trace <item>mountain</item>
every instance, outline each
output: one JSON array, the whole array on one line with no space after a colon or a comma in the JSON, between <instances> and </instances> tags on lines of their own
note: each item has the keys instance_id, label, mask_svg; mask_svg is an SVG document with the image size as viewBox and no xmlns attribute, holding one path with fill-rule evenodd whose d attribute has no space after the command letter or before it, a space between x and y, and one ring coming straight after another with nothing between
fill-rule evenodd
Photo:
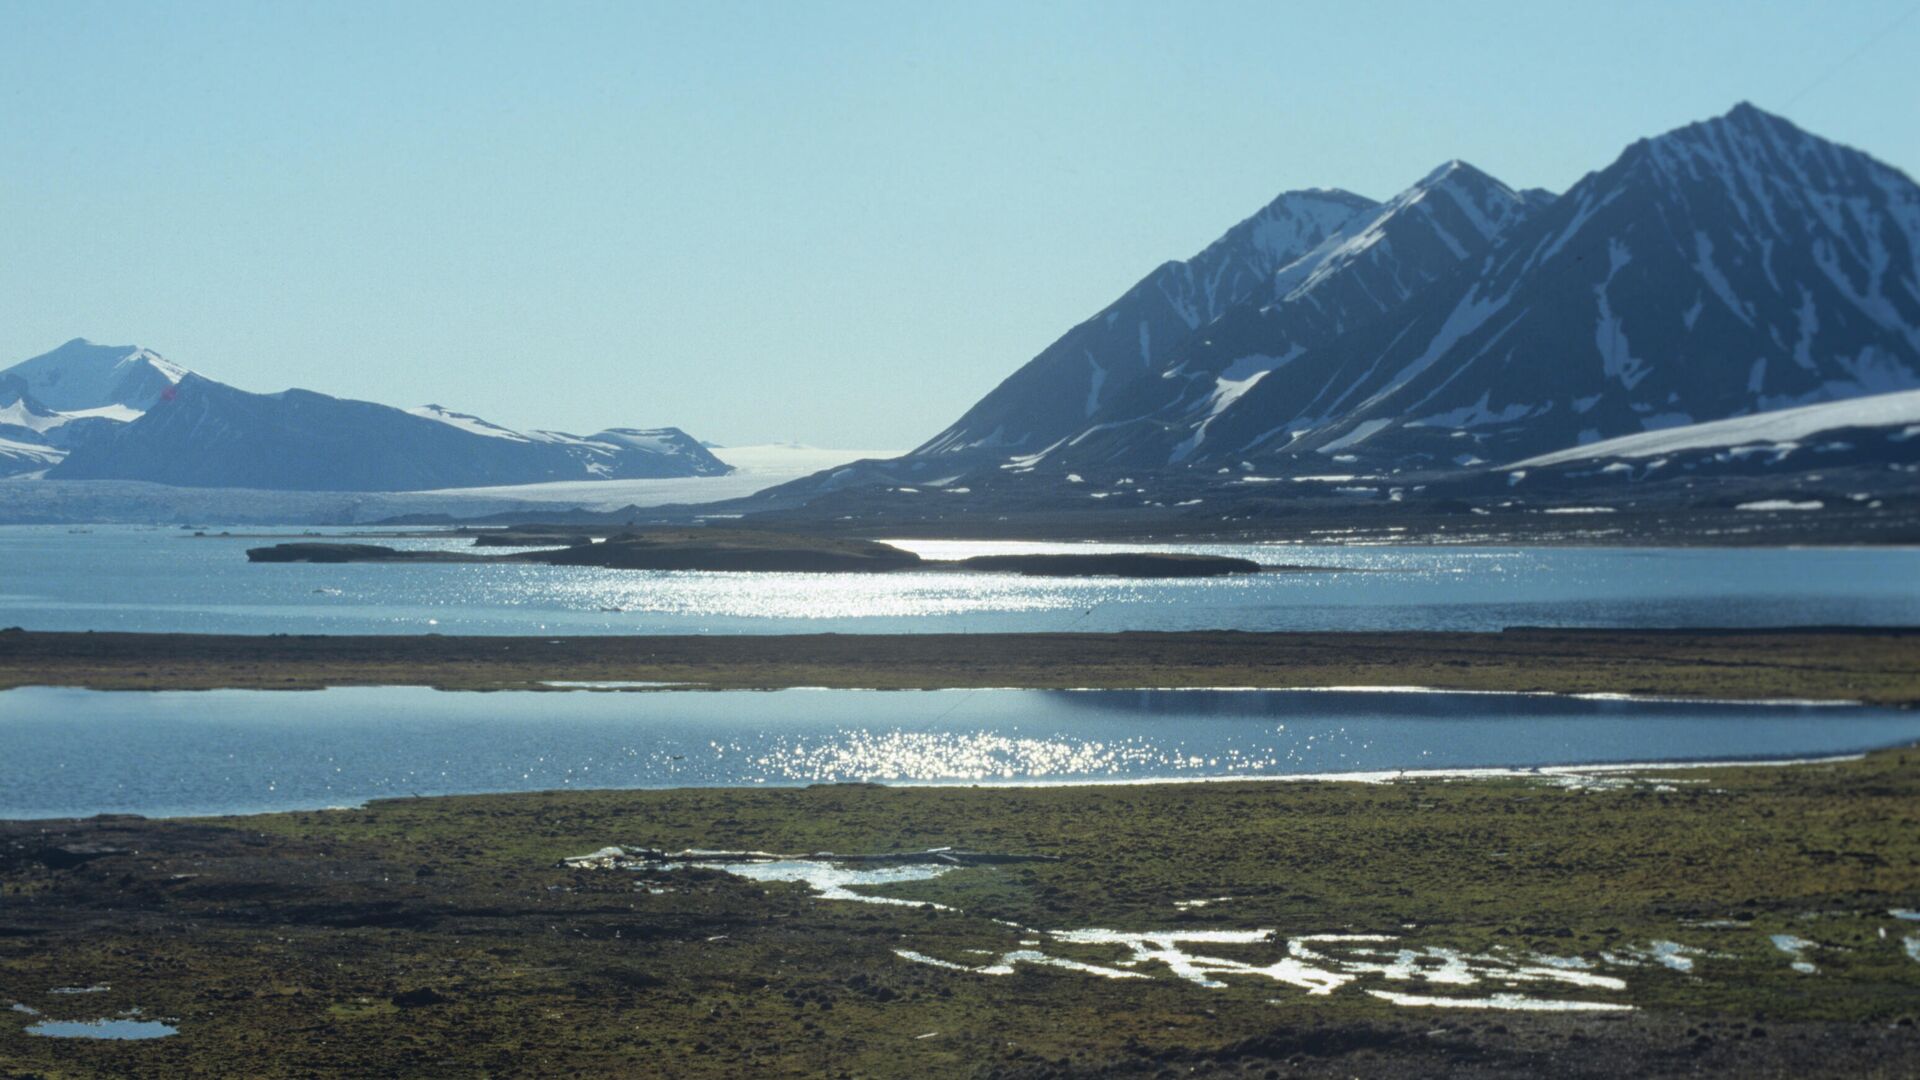
<instances>
[{"instance_id":1,"label":"mountain","mask_svg":"<svg viewBox=\"0 0 1920 1080\"><path fill-rule=\"evenodd\" d=\"M438 405L428 405L408 412L484 437L565 448L568 454L583 465L588 476L595 479L635 479L723 475L732 469L713 456L705 443L676 428L635 429L627 428L608 429L586 437L556 431L536 430L523 433L508 429L468 414L454 412Z\"/></svg>"},{"instance_id":2,"label":"mountain","mask_svg":"<svg viewBox=\"0 0 1920 1080\"><path fill-rule=\"evenodd\" d=\"M1215 425L1234 423L1236 402L1272 378L1264 398L1288 398L1295 413L1338 412L1367 382L1335 371L1341 341L1399 312L1410 299L1476 257L1537 209L1540 200L1523 196L1464 162L1453 160L1384 204L1359 213L1317 246L1275 273L1269 301L1237 304L1170 352L1156 378L1139 378L1061 446L1055 464L1060 467L1135 466L1151 468L1212 459L1221 446Z\"/></svg>"},{"instance_id":3,"label":"mountain","mask_svg":"<svg viewBox=\"0 0 1920 1080\"><path fill-rule=\"evenodd\" d=\"M0 438L59 451L50 460L42 453L15 458L19 462L34 460L33 470L54 464L69 450L133 420L172 389L189 372L154 353L134 346L102 346L77 338L48 353L0 371ZM0 460L0 476L27 469L13 469Z\"/></svg>"},{"instance_id":4,"label":"mountain","mask_svg":"<svg viewBox=\"0 0 1920 1080\"><path fill-rule=\"evenodd\" d=\"M1349 198L1346 218L1328 210L1318 242L1274 246L1265 262L1238 261L1250 278L1173 325L1147 349L1123 353L1124 329L1209 257L1168 265L1023 367L949 429L901 460L861 463L767 492L760 505L783 512L831 494L819 512L855 518L895 499L862 505L852 492L966 494L915 515L1080 507L1208 505L1238 478L1302 482L1263 489L1268 513L1284 491L1317 491L1326 476L1348 497L1404 498L1508 484L1503 465L1634 434L1920 387L1920 187L1898 170L1744 103L1722 116L1637 142L1557 198L1539 190L1516 191L1462 162L1449 162L1384 204ZM1905 461L1889 435L1857 450L1860 469L1876 454ZM1817 467L1809 455L1787 458L1769 476ZM1244 248L1244 222L1207 252ZM1555 467L1527 479L1528 489L1574 470Z\"/></svg>"},{"instance_id":5,"label":"mountain","mask_svg":"<svg viewBox=\"0 0 1920 1080\"><path fill-rule=\"evenodd\" d=\"M94 412L129 420L152 406L170 388L179 383L190 372L150 351L134 346L97 345L84 339L74 339L51 351L0 371L0 377L12 377L24 385L24 391L46 408L63 413Z\"/></svg>"},{"instance_id":6,"label":"mountain","mask_svg":"<svg viewBox=\"0 0 1920 1080\"><path fill-rule=\"evenodd\" d=\"M1271 298L1275 272L1316 247L1357 214L1375 207L1372 201L1342 190L1310 190L1284 193L1189 260L1164 263L1104 309L1072 329L1012 375L951 426L913 452L917 456L1031 453L1080 429L1131 382L1161 367L1165 356L1198 329L1250 297Z\"/></svg>"},{"instance_id":7,"label":"mountain","mask_svg":"<svg viewBox=\"0 0 1920 1080\"><path fill-rule=\"evenodd\" d=\"M555 431L519 432L436 405L410 411L296 389L276 394L253 394L201 376L136 346L98 346L80 339L0 372L0 476L43 471L49 479L146 481L179 486L318 491L390 491L521 484L557 480L626 479L724 475L730 468L676 428L618 428L583 437Z\"/></svg>"},{"instance_id":8,"label":"mountain","mask_svg":"<svg viewBox=\"0 0 1920 1080\"><path fill-rule=\"evenodd\" d=\"M727 467L677 429L644 432L623 429L585 438L552 432L519 433L442 409L425 416L382 405L293 389L274 394L253 394L190 373L142 416L105 439L88 442L47 473L49 479L141 480L179 486L255 488L282 490L394 491L505 485L551 481L725 474Z\"/></svg>"},{"instance_id":9,"label":"mountain","mask_svg":"<svg viewBox=\"0 0 1920 1080\"><path fill-rule=\"evenodd\" d=\"M1411 301L1401 315L1342 340L1324 381L1344 394L1335 412L1302 405L1303 396L1281 382L1244 397L1215 424L1227 454L1285 466L1332 453L1399 468L1507 460L1629 433L1920 385L1920 188L1901 173L1855 150L1819 139L1747 104L1722 117L1639 142L1500 240L1490 251Z\"/></svg>"}]
</instances>

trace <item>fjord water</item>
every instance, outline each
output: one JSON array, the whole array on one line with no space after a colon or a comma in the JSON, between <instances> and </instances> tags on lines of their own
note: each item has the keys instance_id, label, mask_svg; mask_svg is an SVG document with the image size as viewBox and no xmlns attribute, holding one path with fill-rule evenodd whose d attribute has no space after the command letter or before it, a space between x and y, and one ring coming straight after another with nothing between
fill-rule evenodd
<instances>
[{"instance_id":1,"label":"fjord water","mask_svg":"<svg viewBox=\"0 0 1920 1080\"><path fill-rule=\"evenodd\" d=\"M1920 624L1920 549L1661 549L1230 545L1155 545L1155 549L1236 555L1265 563L1343 567L1352 571L1175 581L1022 578L1014 575L920 572L868 575L674 573L517 565L248 564L244 550L276 539L192 535L177 528L99 527L80 533L60 527L0 526L0 625L32 629L216 633L618 634L623 633L883 633L1233 629L1256 630L1496 630L1509 626L1715 627ZM932 559L1015 551L1132 550L1124 545L898 541ZM376 541L410 548L450 548L463 542L450 538Z\"/></svg>"},{"instance_id":2,"label":"fjord water","mask_svg":"<svg viewBox=\"0 0 1920 1080\"><path fill-rule=\"evenodd\" d=\"M29 687L0 693L0 819L135 813L156 816L243 813L356 804L372 798L576 788L779 785L858 781L945 784L1182 780L1418 769L1801 757L1850 752L1920 740L1920 712L1852 707L1572 699L1539 695L1332 691L875 691L458 693L416 688L136 693Z\"/></svg>"}]
</instances>

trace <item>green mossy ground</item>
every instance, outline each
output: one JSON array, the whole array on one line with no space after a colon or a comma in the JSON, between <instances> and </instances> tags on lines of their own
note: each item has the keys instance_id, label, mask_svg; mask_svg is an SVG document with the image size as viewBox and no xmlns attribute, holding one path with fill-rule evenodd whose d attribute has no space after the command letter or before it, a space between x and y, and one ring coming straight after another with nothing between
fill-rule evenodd
<instances>
[{"instance_id":1,"label":"green mossy ground","mask_svg":"<svg viewBox=\"0 0 1920 1080\"><path fill-rule=\"evenodd\" d=\"M380 802L364 809L191 822L120 820L0 825L0 999L76 1020L133 1008L177 1020L182 1034L156 1042L107 1044L27 1037L28 1014L0 1010L0 1075L92 1076L503 1075L1326 1075L1913 1074L1920 1069L1920 968L1901 943L1920 928L1886 911L1920 906L1920 750L1837 764L1651 771L1620 787L1578 790L1534 778L1385 783L1239 783L1028 789L894 789L866 786L535 794ZM896 947L945 956L1009 949L1019 934L994 919L1040 928L1215 928L1404 934L1406 944L1589 956L1664 939L1714 950L1691 975L1652 966L1624 970L1630 1015L1525 1014L1396 1008L1349 987L1325 997L1254 979L1211 990L1169 978L1112 981L1041 967L993 978L905 962ZM761 885L709 870L635 873L564 869L558 860L611 844L840 852L911 851L937 846L1061 856L1059 861L964 868L887 894L953 905L958 913L819 900L801 885ZM1800 974L1767 939L1778 932L1814 940L1819 974ZM121 850L57 870L44 852L88 842ZM48 988L92 983L112 990L60 998ZM1091 947L1054 953L1110 963L1114 952ZM1221 895L1233 901L1191 911L1173 901ZM444 1001L406 1004L423 987Z\"/></svg>"}]
</instances>

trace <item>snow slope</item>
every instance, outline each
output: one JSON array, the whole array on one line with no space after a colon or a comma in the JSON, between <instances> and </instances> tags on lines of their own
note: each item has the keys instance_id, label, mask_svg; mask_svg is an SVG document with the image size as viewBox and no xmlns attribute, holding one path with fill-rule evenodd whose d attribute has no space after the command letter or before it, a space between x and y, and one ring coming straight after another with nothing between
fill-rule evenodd
<instances>
[{"instance_id":1,"label":"snow slope","mask_svg":"<svg viewBox=\"0 0 1920 1080\"><path fill-rule=\"evenodd\" d=\"M15 376L23 381L32 397L51 410L67 413L118 406L140 413L152 406L169 388L178 384L190 372L153 352L136 346L98 345L78 337L49 352L0 371L0 377Z\"/></svg>"},{"instance_id":2,"label":"snow slope","mask_svg":"<svg viewBox=\"0 0 1920 1080\"><path fill-rule=\"evenodd\" d=\"M562 504L597 510L617 509L627 506L649 507L671 504L700 504L744 497L774 486L863 459L897 457L901 450L843 450L779 444L713 448L711 453L735 470L727 475L652 479L568 481L523 485L446 489L418 494L451 497L490 498L528 502Z\"/></svg>"},{"instance_id":3,"label":"snow slope","mask_svg":"<svg viewBox=\"0 0 1920 1080\"><path fill-rule=\"evenodd\" d=\"M1830 402L1624 436L1538 456L1513 463L1509 468L1532 468L1611 458L1647 458L1690 450L1754 446L1777 446L1805 441L1827 432L1851 428L1920 427L1920 389Z\"/></svg>"}]
</instances>

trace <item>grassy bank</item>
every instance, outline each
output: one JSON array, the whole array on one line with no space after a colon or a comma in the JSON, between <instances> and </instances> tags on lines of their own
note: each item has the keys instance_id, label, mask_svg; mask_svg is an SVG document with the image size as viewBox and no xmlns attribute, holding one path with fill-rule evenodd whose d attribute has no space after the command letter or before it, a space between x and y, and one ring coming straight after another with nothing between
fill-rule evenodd
<instances>
[{"instance_id":1,"label":"grassy bank","mask_svg":"<svg viewBox=\"0 0 1920 1080\"><path fill-rule=\"evenodd\" d=\"M1204 686L1288 687L1414 685L1456 689L1663 694L1694 697L1848 699L1887 704L1920 703L1920 630L1837 629L1766 631L1513 630L1500 633L1247 633L1240 632L608 637L246 636L0 631L0 686L57 685L112 689L310 688L358 685L424 685L455 689L528 689L547 681L663 681L716 689L815 686L891 689L994 686L1119 688Z\"/></svg>"},{"instance_id":2,"label":"grassy bank","mask_svg":"<svg viewBox=\"0 0 1920 1080\"><path fill-rule=\"evenodd\" d=\"M0 1061L17 1074L60 1076L303 1075L1026 1075L1620 1075L1910 1075L1919 1059L1920 967L1903 945L1920 927L1887 911L1920 907L1920 750L1831 765L1663 770L1578 788L1543 779L1206 785L1006 790L839 787L567 793L393 801L355 810L169 823L124 819L0 825L0 999L69 1020L134 1009L178 1020L179 1036L141 1044L58 1041L23 1034L33 1015L0 1010ZM1025 962L991 976L913 962L898 950L978 965L1058 928L1275 930L1279 935L1377 934L1398 948L1495 958L1572 957L1622 981L1614 990L1527 984L1530 996L1604 999L1633 1011L1585 1014L1399 1007L1367 990L1472 995L1486 989L1368 975L1327 995L1240 975L1206 988L1151 963L1127 980ZM887 853L943 846L1057 857L1059 861L971 867L878 892L951 906L945 910L821 900L801 884L757 883L710 870L573 870L559 859L610 845ZM1043 941L1049 954L1112 966L1113 948ZM1263 964L1285 954L1276 946L1219 945L1201 951ZM1691 949L1692 972L1663 967L1647 950L1665 940ZM1778 933L1806 941L1807 974L1771 940ZM97 985L97 994L52 995L49 988Z\"/></svg>"}]
</instances>

